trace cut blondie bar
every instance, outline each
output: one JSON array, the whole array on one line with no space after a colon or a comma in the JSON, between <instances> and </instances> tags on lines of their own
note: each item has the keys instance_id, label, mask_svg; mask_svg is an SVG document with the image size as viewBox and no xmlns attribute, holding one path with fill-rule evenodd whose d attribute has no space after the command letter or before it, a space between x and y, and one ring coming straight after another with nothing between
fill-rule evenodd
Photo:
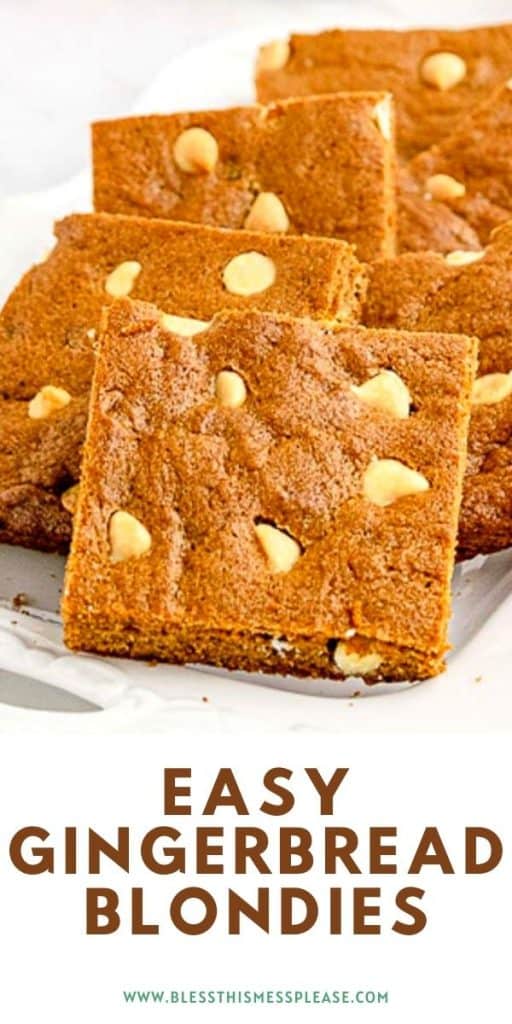
<instances>
[{"instance_id":1,"label":"cut blondie bar","mask_svg":"<svg viewBox=\"0 0 512 1024\"><path fill-rule=\"evenodd\" d=\"M392 99L385 92L344 94L287 101L264 106L131 118L101 122L93 126L94 201L97 211L170 218L232 228L248 228L279 233L311 234L341 238L355 244L358 257L368 259L395 254L395 161Z\"/></svg>"},{"instance_id":2,"label":"cut blondie bar","mask_svg":"<svg viewBox=\"0 0 512 1024\"><path fill-rule=\"evenodd\" d=\"M186 339L166 330L155 307L125 300L111 306L103 332L93 388L82 480L63 602L66 641L71 648L176 662L205 662L234 669L339 678L358 674L369 680L428 677L443 670L455 541L466 449L470 394L474 376L475 342L465 336L344 328L258 312L219 314L204 331Z\"/></svg>"},{"instance_id":3,"label":"cut blondie bar","mask_svg":"<svg viewBox=\"0 0 512 1024\"><path fill-rule=\"evenodd\" d=\"M268 44L260 50L256 71L257 98L263 102L288 97L355 89L387 90L393 94L397 110L397 137L399 153L406 159L436 143L453 130L462 116L489 96L492 90L512 75L512 23L466 29L358 30L331 30L312 35L293 34L289 39Z\"/></svg>"}]
</instances>

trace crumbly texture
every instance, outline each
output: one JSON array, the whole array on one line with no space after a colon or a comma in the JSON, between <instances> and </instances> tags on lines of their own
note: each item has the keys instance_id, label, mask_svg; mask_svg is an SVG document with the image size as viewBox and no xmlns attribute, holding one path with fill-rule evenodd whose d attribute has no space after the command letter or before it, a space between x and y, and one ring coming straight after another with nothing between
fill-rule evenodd
<instances>
[{"instance_id":1,"label":"crumbly texture","mask_svg":"<svg viewBox=\"0 0 512 1024\"><path fill-rule=\"evenodd\" d=\"M219 308L245 309L251 307L323 318L358 320L363 274L350 246L340 241L266 235L229 231L148 219L102 215L74 215L56 225L57 244L47 260L29 271L9 298L0 316L0 404L0 541L51 550L66 550L70 539L71 518L60 497L78 478L101 309L113 300L105 290L106 277L120 262L138 260L142 267L130 294L150 300L169 313L208 321ZM271 257L276 269L275 283L258 294L242 296L229 293L223 285L222 271L232 257L251 249ZM66 389L72 398L68 405L44 419L31 419L28 402L47 384Z\"/></svg>"},{"instance_id":2,"label":"crumbly texture","mask_svg":"<svg viewBox=\"0 0 512 1024\"><path fill-rule=\"evenodd\" d=\"M398 174L397 211L397 246L399 252L420 252L429 251L447 253L457 250L479 250L481 246L478 234L468 221L450 205L444 202L437 201L426 195L421 183L411 172L408 166L402 166Z\"/></svg>"},{"instance_id":3,"label":"crumbly texture","mask_svg":"<svg viewBox=\"0 0 512 1024\"><path fill-rule=\"evenodd\" d=\"M95 374L80 496L67 572L63 610L66 641L71 648L176 662L206 662L229 668L339 678L345 674L333 658L339 640L349 656L374 657L362 673L368 680L428 677L443 669L455 542L475 358L475 341L460 335L413 334L337 327L261 313L220 314L206 331L188 340L163 331L154 307L124 300L110 308ZM430 489L402 497L387 507L378 507L363 495L363 478L374 457L399 459L428 478ZM411 414L404 420L365 403L351 390L384 369L394 369L411 392ZM121 510L135 516L152 538L149 551L121 562L113 561L109 530L113 514ZM273 525L300 546L300 555L288 572L272 573L254 527L261 522ZM244 378L247 400L238 408L225 408L216 397L217 374L227 368Z\"/></svg>"},{"instance_id":4,"label":"crumbly texture","mask_svg":"<svg viewBox=\"0 0 512 1024\"><path fill-rule=\"evenodd\" d=\"M449 266L442 256L431 254L406 254L394 260L376 262L372 271L364 320L371 327L380 326L397 329L472 332L479 337L479 375L512 372L512 224L498 230L482 258L471 265L460 267ZM512 545L512 395L492 404L473 406L470 428L468 462L459 528L458 557L462 559L499 550Z\"/></svg>"},{"instance_id":5,"label":"crumbly texture","mask_svg":"<svg viewBox=\"0 0 512 1024\"><path fill-rule=\"evenodd\" d=\"M359 258L371 259L396 253L394 122L391 98L387 94L362 92L302 99L262 106L105 121L93 125L94 201L96 211L162 217L241 229L258 194L268 191L279 197L289 220L289 233L340 237L354 244ZM175 142L191 127L206 129L218 143L218 159L210 170L192 174L181 169L174 153ZM379 126L376 110L385 112L384 133Z\"/></svg>"},{"instance_id":6,"label":"crumbly texture","mask_svg":"<svg viewBox=\"0 0 512 1024\"><path fill-rule=\"evenodd\" d=\"M288 61L283 66L272 70L264 67L263 53L259 59L256 74L257 96L263 102L285 97L353 89L384 89L393 93L397 109L398 146L402 158L407 159L436 143L455 128L457 121L476 104L485 100L493 89L512 74L512 24L505 24L460 30L431 29L402 31L380 30L332 30L313 35L291 35ZM426 82L421 73L423 60L431 55L446 52L454 54L466 61L466 72L460 82L443 91Z\"/></svg>"},{"instance_id":7,"label":"crumbly texture","mask_svg":"<svg viewBox=\"0 0 512 1024\"><path fill-rule=\"evenodd\" d=\"M410 192L406 191L402 177L400 204L400 247L401 251L425 249L446 252L452 249L474 249L487 244L492 230L512 217L512 80L494 91L489 99L469 113L450 135L429 149L418 155L408 164L407 173L410 180ZM428 198L428 180L438 174L448 175L465 187L465 194L446 203L436 203ZM466 232L462 228L457 239L445 237L448 223L454 223L453 218L457 218L460 225L466 225ZM425 223L426 209L434 206L435 214L431 213L428 228ZM415 199L411 200L411 190L415 191Z\"/></svg>"}]
</instances>

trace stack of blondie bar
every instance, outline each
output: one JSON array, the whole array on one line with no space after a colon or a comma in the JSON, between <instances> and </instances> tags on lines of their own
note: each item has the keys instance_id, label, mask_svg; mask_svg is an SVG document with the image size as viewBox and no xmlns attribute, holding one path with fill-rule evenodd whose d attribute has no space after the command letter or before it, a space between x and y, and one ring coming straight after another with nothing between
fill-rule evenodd
<instances>
[{"instance_id":1,"label":"stack of blondie bar","mask_svg":"<svg viewBox=\"0 0 512 1024\"><path fill-rule=\"evenodd\" d=\"M72 214L56 225L57 244L47 258L24 275L0 315L0 541L48 550L70 550L63 603L65 639L72 649L273 673L378 681L423 679L444 669L454 560L500 551L512 544L512 24L458 31L330 31L268 43L257 54L255 104L251 107L120 119L93 126L94 214Z\"/></svg>"}]
</instances>

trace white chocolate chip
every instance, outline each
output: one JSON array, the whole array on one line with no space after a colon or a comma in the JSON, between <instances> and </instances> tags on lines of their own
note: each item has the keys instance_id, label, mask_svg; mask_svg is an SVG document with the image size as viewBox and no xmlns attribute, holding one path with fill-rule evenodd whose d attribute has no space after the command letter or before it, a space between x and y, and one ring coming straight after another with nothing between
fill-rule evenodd
<instances>
[{"instance_id":1,"label":"white chocolate chip","mask_svg":"<svg viewBox=\"0 0 512 1024\"><path fill-rule=\"evenodd\" d=\"M464 250L455 250L445 255L445 262L451 266L457 267L469 265L482 259L485 254L485 250L474 251Z\"/></svg>"},{"instance_id":2,"label":"white chocolate chip","mask_svg":"<svg viewBox=\"0 0 512 1024\"><path fill-rule=\"evenodd\" d=\"M96 338L97 333L95 328L91 328L86 331L86 336L89 340L94 341Z\"/></svg>"},{"instance_id":3,"label":"white chocolate chip","mask_svg":"<svg viewBox=\"0 0 512 1024\"><path fill-rule=\"evenodd\" d=\"M111 515L108 528L109 536L111 561L115 563L123 562L131 558L143 556L151 547L151 535L143 524L133 515L123 510L118 510Z\"/></svg>"},{"instance_id":4,"label":"white chocolate chip","mask_svg":"<svg viewBox=\"0 0 512 1024\"><path fill-rule=\"evenodd\" d=\"M383 137L387 141L391 141L393 134L393 124L391 99L387 97L378 102L373 109L373 117Z\"/></svg>"},{"instance_id":5,"label":"white chocolate chip","mask_svg":"<svg viewBox=\"0 0 512 1024\"><path fill-rule=\"evenodd\" d=\"M466 190L465 185L449 175L445 174L437 174L428 178L426 182L427 195L429 195L435 200L443 202L450 201L460 198L465 195Z\"/></svg>"},{"instance_id":6,"label":"white chocolate chip","mask_svg":"<svg viewBox=\"0 0 512 1024\"><path fill-rule=\"evenodd\" d=\"M290 571L298 560L302 553L300 545L295 539L285 532L269 524L261 523L255 525L255 531L259 542L268 560L270 571L274 573L284 573Z\"/></svg>"},{"instance_id":7,"label":"white chocolate chip","mask_svg":"<svg viewBox=\"0 0 512 1024\"><path fill-rule=\"evenodd\" d=\"M476 379L473 389L472 401L474 405L493 404L499 403L509 396L512 392L512 372L510 373L494 373L488 374Z\"/></svg>"},{"instance_id":8,"label":"white chocolate chip","mask_svg":"<svg viewBox=\"0 0 512 1024\"><path fill-rule=\"evenodd\" d=\"M361 654L354 652L349 652L346 647L342 642L338 642L333 654L333 659L336 666L345 676L364 676L375 672L380 666L382 662L381 656L376 653Z\"/></svg>"},{"instance_id":9,"label":"white chocolate chip","mask_svg":"<svg viewBox=\"0 0 512 1024\"><path fill-rule=\"evenodd\" d=\"M262 292L274 284L276 276L276 268L272 259L256 251L249 251L233 257L225 267L222 276L224 285L227 291L235 295L248 296Z\"/></svg>"},{"instance_id":10,"label":"white chocolate chip","mask_svg":"<svg viewBox=\"0 0 512 1024\"><path fill-rule=\"evenodd\" d=\"M66 510L72 515L75 513L79 495L80 484L74 484L61 494L61 503Z\"/></svg>"},{"instance_id":11,"label":"white chocolate chip","mask_svg":"<svg viewBox=\"0 0 512 1024\"><path fill-rule=\"evenodd\" d=\"M64 389L50 385L46 385L33 397L28 406L28 414L30 418L36 420L45 419L68 405L71 400L71 395Z\"/></svg>"},{"instance_id":12,"label":"white chocolate chip","mask_svg":"<svg viewBox=\"0 0 512 1024\"><path fill-rule=\"evenodd\" d=\"M411 400L410 392L401 377L393 371L385 369L359 386L351 385L351 390L360 400L373 407L378 408L400 419L406 419L409 415Z\"/></svg>"},{"instance_id":13,"label":"white chocolate chip","mask_svg":"<svg viewBox=\"0 0 512 1024\"><path fill-rule=\"evenodd\" d=\"M131 292L134 286L136 280L142 269L141 264L137 261L128 260L123 262L113 269L106 279L105 284L105 291L111 296L115 298L127 297Z\"/></svg>"},{"instance_id":14,"label":"white chocolate chip","mask_svg":"<svg viewBox=\"0 0 512 1024\"><path fill-rule=\"evenodd\" d=\"M465 61L456 54L449 52L439 52L426 57L421 66L421 75L424 81L443 92L451 89L465 78L467 70Z\"/></svg>"},{"instance_id":15,"label":"white chocolate chip","mask_svg":"<svg viewBox=\"0 0 512 1024\"><path fill-rule=\"evenodd\" d=\"M278 654L280 656L284 656L288 652L293 650L293 646L287 641L279 637L271 637L270 645L274 653Z\"/></svg>"},{"instance_id":16,"label":"white chocolate chip","mask_svg":"<svg viewBox=\"0 0 512 1024\"><path fill-rule=\"evenodd\" d=\"M206 321L178 316L162 312L160 315L160 322L162 327L168 331L186 337L191 337L207 329L210 325L211 321Z\"/></svg>"},{"instance_id":17,"label":"white chocolate chip","mask_svg":"<svg viewBox=\"0 0 512 1024\"><path fill-rule=\"evenodd\" d=\"M284 67L288 60L290 55L290 46L288 40L276 40L262 46L259 51L257 66L257 71L273 71Z\"/></svg>"},{"instance_id":18,"label":"white chocolate chip","mask_svg":"<svg viewBox=\"0 0 512 1024\"><path fill-rule=\"evenodd\" d=\"M254 201L244 223L246 229L265 232L286 232L289 227L289 219L281 199L274 192L261 192Z\"/></svg>"},{"instance_id":19,"label":"white chocolate chip","mask_svg":"<svg viewBox=\"0 0 512 1024\"><path fill-rule=\"evenodd\" d=\"M173 150L175 162L182 171L189 174L211 173L216 165L219 155L217 142L214 136L204 128L198 127L192 127L183 131L176 139Z\"/></svg>"},{"instance_id":20,"label":"white chocolate chip","mask_svg":"<svg viewBox=\"0 0 512 1024\"><path fill-rule=\"evenodd\" d=\"M387 507L402 497L427 491L430 487L428 480L421 474L395 459L373 459L369 464L365 472L363 480L363 494L372 503L380 507Z\"/></svg>"},{"instance_id":21,"label":"white chocolate chip","mask_svg":"<svg viewBox=\"0 0 512 1024\"><path fill-rule=\"evenodd\" d=\"M242 377L234 371L230 370L222 370L217 375L215 383L215 390L216 398L222 406L233 408L237 408L244 404L247 396L247 391L245 383Z\"/></svg>"}]
</instances>

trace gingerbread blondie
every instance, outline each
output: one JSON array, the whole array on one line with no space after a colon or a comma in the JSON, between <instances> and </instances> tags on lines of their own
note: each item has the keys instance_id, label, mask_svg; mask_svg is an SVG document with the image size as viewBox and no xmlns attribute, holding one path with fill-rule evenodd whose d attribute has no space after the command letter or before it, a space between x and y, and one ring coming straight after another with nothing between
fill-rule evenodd
<instances>
[{"instance_id":1,"label":"gingerbread blondie","mask_svg":"<svg viewBox=\"0 0 512 1024\"><path fill-rule=\"evenodd\" d=\"M395 254L395 161L392 100L385 92L366 92L293 100L262 106L156 116L135 117L96 123L93 128L94 200L96 211L162 217L227 227L339 237L353 243L360 259Z\"/></svg>"},{"instance_id":2,"label":"gingerbread blondie","mask_svg":"<svg viewBox=\"0 0 512 1024\"><path fill-rule=\"evenodd\" d=\"M356 674L371 681L432 676L443 669L452 571L475 359L475 341L463 336L345 328L259 312L221 313L204 331L186 339L166 330L155 307L126 300L111 305L105 320L94 381L82 479L63 603L66 642L72 648L176 662L205 662L229 668L339 678Z\"/></svg>"},{"instance_id":3,"label":"gingerbread blondie","mask_svg":"<svg viewBox=\"0 0 512 1024\"><path fill-rule=\"evenodd\" d=\"M422 185L412 173L407 165L403 165L398 171L397 208L397 247L399 253L431 251L443 253L449 253L455 250L481 250L479 235L463 216L454 210L452 205L434 198Z\"/></svg>"},{"instance_id":4,"label":"gingerbread blondie","mask_svg":"<svg viewBox=\"0 0 512 1024\"><path fill-rule=\"evenodd\" d=\"M414 210L415 216L411 217L411 200L402 183L400 238L401 249L419 250L419 233L422 248L437 251L448 251L445 226L448 217L455 215L467 225L473 237L454 239L451 248L479 248L487 243L493 229L512 217L512 79L494 91L488 100L471 111L451 134L429 149L416 156L407 166L407 174L412 182L410 188L415 190ZM436 206L438 213L437 221L431 221L430 234L418 231L418 225L424 223L424 204ZM408 224L404 224L404 216L408 217ZM443 208L443 217L438 216Z\"/></svg>"},{"instance_id":5,"label":"gingerbread blondie","mask_svg":"<svg viewBox=\"0 0 512 1024\"><path fill-rule=\"evenodd\" d=\"M479 337L479 370L474 392L469 437L469 451L459 529L459 559L469 558L479 553L490 553L512 545L512 222L496 230L486 250L474 253L456 252L445 257L430 253L406 254L394 260L379 261L373 265L364 320L370 326L423 331L427 330L471 332Z\"/></svg>"},{"instance_id":6,"label":"gingerbread blondie","mask_svg":"<svg viewBox=\"0 0 512 1024\"><path fill-rule=\"evenodd\" d=\"M332 239L287 237L232 231L154 220L104 215L74 215L60 222L56 227L57 245L47 260L30 270L9 298L0 316L0 404L0 541L48 549L66 550L71 532L70 491L78 479L101 309L116 296L130 294L155 301L181 331L197 330L197 320L208 321L221 306L239 310L252 307L324 318L358 319L363 273L348 244Z\"/></svg>"},{"instance_id":7,"label":"gingerbread blondie","mask_svg":"<svg viewBox=\"0 0 512 1024\"><path fill-rule=\"evenodd\" d=\"M494 87L512 75L512 23L459 30L433 29L399 31L393 30L331 30L312 35L293 34L289 39L268 44L260 50L256 71L257 98L263 102L293 96L356 89L388 90L394 95L397 111L397 137L399 153L405 160L436 143L454 129L460 118L476 104L486 99Z\"/></svg>"}]
</instances>

